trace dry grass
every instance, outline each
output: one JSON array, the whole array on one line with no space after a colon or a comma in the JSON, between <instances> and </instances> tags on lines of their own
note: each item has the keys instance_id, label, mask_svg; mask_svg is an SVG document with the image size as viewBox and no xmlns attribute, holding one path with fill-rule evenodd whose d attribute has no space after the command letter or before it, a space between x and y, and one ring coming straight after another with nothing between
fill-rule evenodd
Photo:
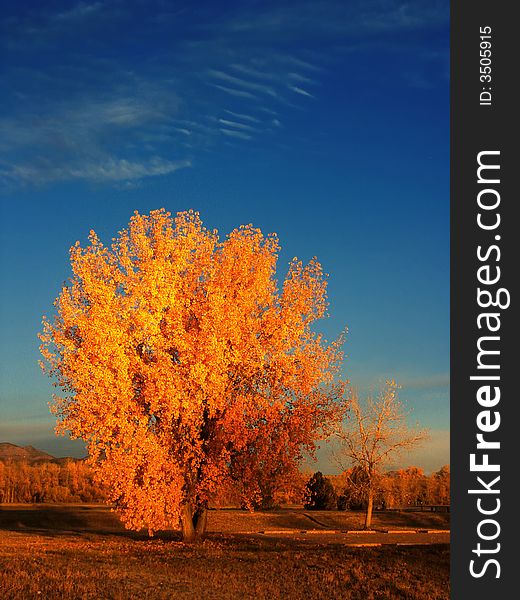
<instances>
[{"instance_id":1,"label":"dry grass","mask_svg":"<svg viewBox=\"0 0 520 600\"><path fill-rule=\"evenodd\" d=\"M406 529L450 529L450 513L415 512L381 511L373 513L372 526L373 529L379 529L383 530L391 528ZM326 528L345 529L362 529L364 525L365 516L363 511L305 511L305 515L312 518Z\"/></svg>"},{"instance_id":2,"label":"dry grass","mask_svg":"<svg viewBox=\"0 0 520 600\"><path fill-rule=\"evenodd\" d=\"M249 599L374 599L443 600L449 598L449 547L445 545L431 546L385 546L378 548L351 548L340 544L312 545L293 539L275 540L241 534L211 534L203 544L192 548L179 542L175 533L166 533L151 540L145 535L123 532L114 517L103 508L63 507L50 510L0 510L0 587L2 599L24 600L38 598L53 600L100 599ZM233 527L232 519L240 521L244 514L236 511L220 511L221 522L211 514L214 525L219 521L223 527ZM272 515L258 515L254 525L273 519ZM293 517L299 522L297 512Z\"/></svg>"}]
</instances>

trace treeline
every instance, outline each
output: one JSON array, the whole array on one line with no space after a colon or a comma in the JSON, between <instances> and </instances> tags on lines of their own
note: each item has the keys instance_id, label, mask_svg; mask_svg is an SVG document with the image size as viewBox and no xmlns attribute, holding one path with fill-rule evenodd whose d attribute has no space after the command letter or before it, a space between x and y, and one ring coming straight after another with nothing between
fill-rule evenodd
<instances>
[{"instance_id":1,"label":"treeline","mask_svg":"<svg viewBox=\"0 0 520 600\"><path fill-rule=\"evenodd\" d=\"M92 471L83 461L67 460L59 463L43 461L32 463L21 461L14 461L0 462L0 503L37 503L46 502L50 503L101 502L106 498L103 490L94 480Z\"/></svg>"},{"instance_id":2,"label":"treeline","mask_svg":"<svg viewBox=\"0 0 520 600\"><path fill-rule=\"evenodd\" d=\"M429 476L425 475L422 469L413 467L388 473L381 478L378 487L379 492L375 504L384 505L389 508L426 505L450 505L450 469L447 465Z\"/></svg>"},{"instance_id":3,"label":"treeline","mask_svg":"<svg viewBox=\"0 0 520 600\"><path fill-rule=\"evenodd\" d=\"M373 484L375 488L374 505L376 509L416 507L417 506L450 505L450 466L443 466L440 470L427 476L421 468L414 467L388 472L379 476ZM334 510L357 510L366 508L368 481L362 470L357 466L339 475L326 477L319 472L315 473L306 484L304 492L305 507L309 509Z\"/></svg>"},{"instance_id":4,"label":"treeline","mask_svg":"<svg viewBox=\"0 0 520 600\"><path fill-rule=\"evenodd\" d=\"M308 509L337 510L357 510L366 508L367 482L362 472L357 466L339 475L325 476L321 473L297 472L287 479L270 486L265 483L261 486L263 492L254 506L255 509L268 509L287 504L304 504ZM374 481L376 492L374 502L375 508L402 508L416 506L450 505L450 469L447 465L427 476L422 469L413 466L405 469L391 471L383 474ZM230 484L222 489L215 501L215 507L241 506L239 485Z\"/></svg>"},{"instance_id":5,"label":"treeline","mask_svg":"<svg viewBox=\"0 0 520 600\"><path fill-rule=\"evenodd\" d=\"M44 461L35 462L9 461L0 462L0 503L47 503L103 502L106 497L105 491L94 479L92 469L84 461L68 460L59 463ZM318 472L314 474L297 472L289 479L275 486L262 485L263 495L255 505L254 509L268 509L287 504L303 504L310 509L356 510L366 508L366 483L360 469L353 468L339 475L325 476ZM427 477L421 468L414 467L385 473L376 482L375 508L397 508L414 506L445 505L450 504L450 466L445 466ZM241 507L240 487L233 484L222 488L213 505L215 508L228 506Z\"/></svg>"}]
</instances>

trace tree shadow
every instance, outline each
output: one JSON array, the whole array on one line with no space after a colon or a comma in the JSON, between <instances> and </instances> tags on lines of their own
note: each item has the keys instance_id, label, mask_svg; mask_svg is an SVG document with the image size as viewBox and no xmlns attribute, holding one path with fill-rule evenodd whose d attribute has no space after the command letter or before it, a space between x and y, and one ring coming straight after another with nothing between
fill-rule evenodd
<instances>
[{"instance_id":1,"label":"tree shadow","mask_svg":"<svg viewBox=\"0 0 520 600\"><path fill-rule=\"evenodd\" d=\"M16 506L3 505L0 509L0 530L54 537L66 535L97 535L121 537L138 540L147 540L151 538L145 529L138 532L126 530L116 515L107 510L106 506L58 505L38 505ZM180 533L176 531L163 531L153 537L166 540L180 540Z\"/></svg>"},{"instance_id":2,"label":"tree shadow","mask_svg":"<svg viewBox=\"0 0 520 600\"><path fill-rule=\"evenodd\" d=\"M392 526L398 526L416 528L433 528L437 527L444 528L449 528L450 521L450 517L449 513L439 513L424 511L382 511L377 513L377 524Z\"/></svg>"},{"instance_id":3,"label":"tree shadow","mask_svg":"<svg viewBox=\"0 0 520 600\"><path fill-rule=\"evenodd\" d=\"M147 530L133 531L125 529L118 516L110 511L106 505L2 505L0 509L0 530L30 535L36 534L47 537L72 536L84 537L97 536L120 538L145 541L152 539L176 542L181 541L181 533L175 529L156 532L153 537L149 535ZM361 513L342 513L332 512L328 514L321 511L315 515L307 512L292 510L282 510L249 514L245 511L233 510L213 519L213 510L209 517L207 540L226 541L226 545L231 544L246 545L253 544L256 548L261 531L276 530L288 533L294 533L309 529L361 529ZM449 514L443 513L417 512L379 511L374 514L374 529L408 528L423 529L449 529ZM292 544L287 535L283 534L276 543ZM265 543L271 547L272 543L265 538Z\"/></svg>"},{"instance_id":4,"label":"tree shadow","mask_svg":"<svg viewBox=\"0 0 520 600\"><path fill-rule=\"evenodd\" d=\"M58 505L0 505L0 531L6 531L29 535L36 535L48 538L57 538L68 536L88 539L98 537L141 541L160 540L166 542L181 542L180 531L172 530L158 531L151 537L146 530L136 531L126 530L116 515L108 511L106 506ZM200 548L205 545L216 546L223 545L240 553L261 550L274 551L294 546L294 541L265 538L256 533L208 531L203 542L189 547ZM273 517L272 524L276 526L279 522ZM271 519L264 519L266 525L270 524Z\"/></svg>"}]
</instances>

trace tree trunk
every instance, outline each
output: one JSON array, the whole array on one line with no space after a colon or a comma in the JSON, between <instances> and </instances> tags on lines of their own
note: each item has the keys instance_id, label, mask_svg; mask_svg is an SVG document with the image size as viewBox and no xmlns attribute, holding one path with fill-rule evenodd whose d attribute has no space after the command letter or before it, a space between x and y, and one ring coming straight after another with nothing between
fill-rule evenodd
<instances>
[{"instance_id":1,"label":"tree trunk","mask_svg":"<svg viewBox=\"0 0 520 600\"><path fill-rule=\"evenodd\" d=\"M368 493L368 498L366 514L365 519L365 523L364 527L365 529L369 529L371 525L372 516L373 504L373 490L370 489Z\"/></svg>"},{"instance_id":2,"label":"tree trunk","mask_svg":"<svg viewBox=\"0 0 520 600\"><path fill-rule=\"evenodd\" d=\"M207 520L207 508L205 505L199 506L194 510L190 503L186 503L181 510L180 525L181 523L182 541L185 543L194 543L200 541L204 536L206 530Z\"/></svg>"}]
</instances>

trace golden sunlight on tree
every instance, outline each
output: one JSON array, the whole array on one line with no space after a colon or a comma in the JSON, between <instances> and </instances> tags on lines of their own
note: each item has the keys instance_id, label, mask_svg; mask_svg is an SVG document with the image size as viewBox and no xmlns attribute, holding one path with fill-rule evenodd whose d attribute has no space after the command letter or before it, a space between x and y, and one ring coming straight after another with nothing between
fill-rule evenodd
<instances>
[{"instance_id":1,"label":"golden sunlight on tree","mask_svg":"<svg viewBox=\"0 0 520 600\"><path fill-rule=\"evenodd\" d=\"M258 498L262 482L291 477L305 453L313 455L316 441L330 434L337 420L345 383L340 377L343 335L330 345L310 327L327 312L326 281L321 266L315 258L305 266L294 258L280 290L275 279L278 239L248 225L236 229L222 242L216 232L204 228L197 212L183 212L173 218L163 209L146 215L134 214L129 224L107 248L92 231L86 249L77 244L69 251L73 275L55 302L56 316L44 320L41 351L46 361L41 365L62 391L50 405L58 421L57 431L85 440L99 482L108 488L110 497L128 529L147 528L151 532L181 524L184 539L191 542L204 534L208 502L229 482L239 482L244 503L250 507Z\"/></svg>"},{"instance_id":2,"label":"golden sunlight on tree","mask_svg":"<svg viewBox=\"0 0 520 600\"><path fill-rule=\"evenodd\" d=\"M367 505L365 520L365 528L369 528L371 524L374 497L383 466L401 454L410 450L428 439L428 430L408 426L406 422L407 414L403 405L398 398L398 387L394 380L387 382L376 398L368 397L364 403L360 403L357 391L353 392L349 407L350 414L347 420L343 422L336 434L340 442L339 449L333 455L342 469L346 470L350 467L355 467L348 483L356 489L358 494L366 499Z\"/></svg>"}]
</instances>

